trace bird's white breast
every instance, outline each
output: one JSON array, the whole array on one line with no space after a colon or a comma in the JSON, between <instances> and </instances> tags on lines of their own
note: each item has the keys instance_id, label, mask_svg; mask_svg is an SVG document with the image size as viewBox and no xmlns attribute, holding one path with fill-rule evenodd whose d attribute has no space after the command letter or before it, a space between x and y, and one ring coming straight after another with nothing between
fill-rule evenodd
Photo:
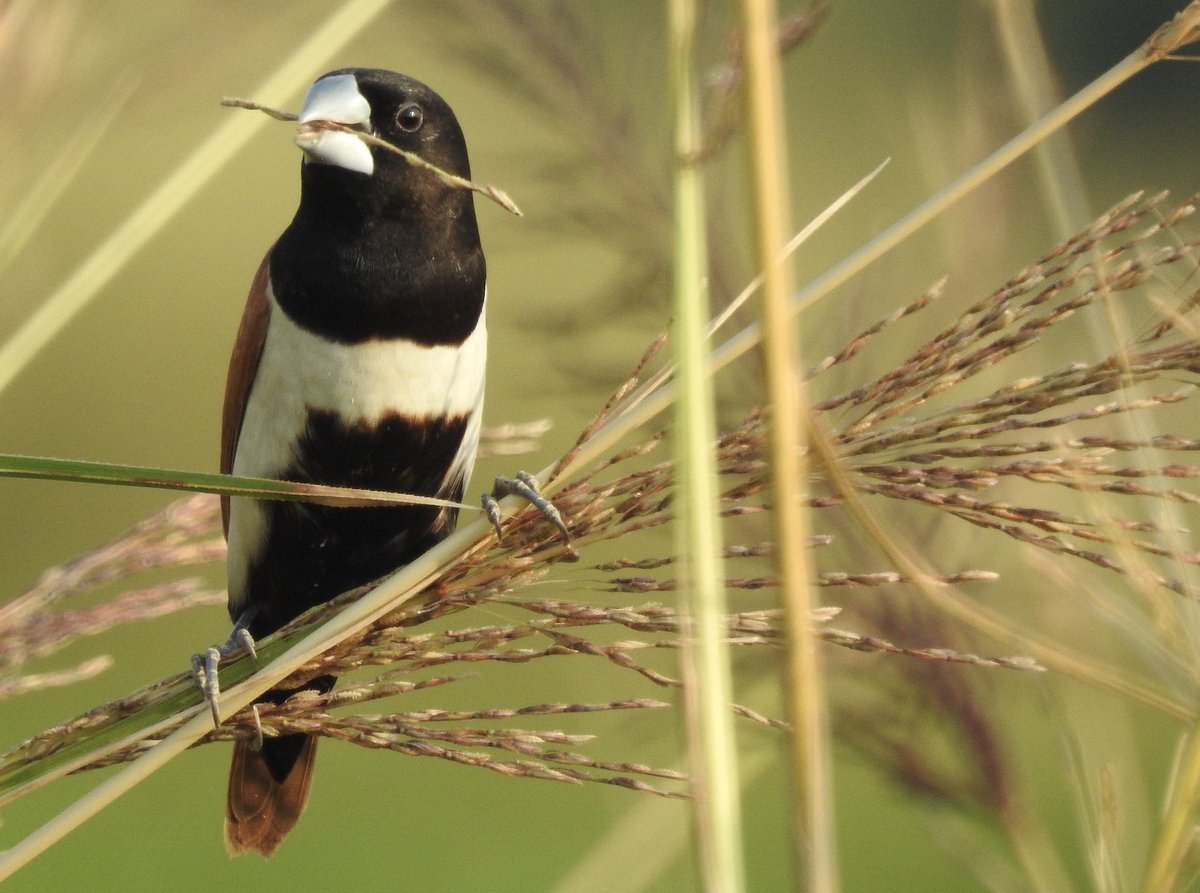
<instances>
[{"instance_id":1,"label":"bird's white breast","mask_svg":"<svg viewBox=\"0 0 1200 893\"><path fill-rule=\"evenodd\" d=\"M445 480L469 478L481 425L486 357L485 313L481 312L477 326L460 346L424 346L402 338L348 345L331 342L298 326L282 311L269 287L270 320L260 361L247 403L232 470L235 475L278 477L296 460L294 449L306 426L309 409L335 411L347 422L375 423L391 413L411 418L469 415L466 435ZM230 602L235 614L245 602L244 588L250 560L264 535L264 514L255 500L235 498L231 501L228 537Z\"/></svg>"}]
</instances>

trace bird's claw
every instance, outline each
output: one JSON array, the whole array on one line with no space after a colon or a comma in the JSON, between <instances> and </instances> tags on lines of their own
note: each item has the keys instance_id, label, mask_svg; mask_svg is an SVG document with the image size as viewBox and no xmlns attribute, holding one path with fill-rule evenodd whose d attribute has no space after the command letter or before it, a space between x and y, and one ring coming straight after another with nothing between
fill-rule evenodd
<instances>
[{"instance_id":1,"label":"bird's claw","mask_svg":"<svg viewBox=\"0 0 1200 893\"><path fill-rule=\"evenodd\" d=\"M482 495L482 507L496 531L498 540L502 539L501 516L498 500L510 495L519 496L535 507L545 519L551 523L561 534L566 544L570 547L570 532L558 509L541 494L537 479L531 473L519 471L514 478L496 476L492 492Z\"/></svg>"},{"instance_id":2,"label":"bird's claw","mask_svg":"<svg viewBox=\"0 0 1200 893\"><path fill-rule=\"evenodd\" d=\"M250 655L253 660L257 661L257 654L253 637L247 628L253 613L247 612L238 619L225 643L219 646L211 646L202 654L193 654L191 660L193 678L204 699L208 703L215 727L221 724L219 705L220 686L219 675L219 666L221 661L245 653Z\"/></svg>"},{"instance_id":3,"label":"bird's claw","mask_svg":"<svg viewBox=\"0 0 1200 893\"><path fill-rule=\"evenodd\" d=\"M193 654L191 660L193 678L204 699L209 705L215 727L221 723L218 705L219 687L218 667L220 659L219 650L215 647L211 647L202 654Z\"/></svg>"},{"instance_id":4,"label":"bird's claw","mask_svg":"<svg viewBox=\"0 0 1200 893\"><path fill-rule=\"evenodd\" d=\"M249 655L253 661L257 662L257 654L254 640L248 629L240 623L234 627L231 633L231 639L236 639L237 645L237 649L232 653L237 653L241 652Z\"/></svg>"}]
</instances>

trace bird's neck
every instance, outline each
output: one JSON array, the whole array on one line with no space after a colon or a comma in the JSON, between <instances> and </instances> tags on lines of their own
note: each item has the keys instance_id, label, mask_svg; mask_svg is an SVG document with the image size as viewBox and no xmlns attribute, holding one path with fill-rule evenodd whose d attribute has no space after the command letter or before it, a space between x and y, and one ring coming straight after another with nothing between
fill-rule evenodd
<instances>
[{"instance_id":1,"label":"bird's neck","mask_svg":"<svg viewBox=\"0 0 1200 893\"><path fill-rule=\"evenodd\" d=\"M282 309L299 324L331 340L349 343L400 337L424 344L459 344L474 330L485 301L486 271L471 199L459 192L440 208L400 207L381 213L379 209L331 208L306 200L272 252L271 277L275 295Z\"/></svg>"}]
</instances>

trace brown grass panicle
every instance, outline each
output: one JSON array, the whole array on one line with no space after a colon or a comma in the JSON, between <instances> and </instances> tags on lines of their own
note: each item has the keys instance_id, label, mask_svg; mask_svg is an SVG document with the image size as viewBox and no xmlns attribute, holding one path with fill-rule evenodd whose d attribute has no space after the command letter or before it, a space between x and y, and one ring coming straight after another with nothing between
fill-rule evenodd
<instances>
[{"instance_id":1,"label":"brown grass panicle","mask_svg":"<svg viewBox=\"0 0 1200 893\"><path fill-rule=\"evenodd\" d=\"M1013 744L997 719L994 686L972 669L1052 670L1180 718L1188 715L1188 639L1170 633L1169 616L1196 595L1191 570L1199 560L1186 544L1176 510L1200 501L1192 483L1200 468L1184 458L1200 440L1169 431L1193 397L1200 347L1195 334L1197 241L1188 231L1196 199L1171 206L1164 195L1130 197L912 346L882 371L870 361L880 335L900 340L926 307L951 300L944 281L862 330L808 372L815 412L836 453L840 480L880 512L910 520L914 547L934 558L931 575L918 581L886 563L857 535L842 485L814 465L809 499L815 532L809 539L825 604L813 614L815 634L844 654L830 669L837 735L910 788L956 809L996 816L1018 852L1034 847L1015 787ZM528 512L513 519L500 545L486 534L419 598L309 662L288 685L328 672L349 678L338 691L240 711L201 743L301 731L410 756L431 757L516 778L613 785L672 798L688 796L688 779L674 767L627 755L609 756L591 716L660 714L680 704L673 654L682 645L672 556L661 531L672 520L673 467L661 449L670 431L628 431L623 446L569 480L553 499L570 525L579 562ZM188 567L221 559L215 498L198 495L173 504L112 543L51 572L0 613L6 696L100 671L105 664L87 663L61 674L16 675L27 658L48 656L70 638L220 599L189 579L139 587L139 572ZM735 716L772 734L787 733L776 698L754 682L770 678L782 643L781 614L774 604L766 432L762 415L754 410L716 440L731 610L725 622L737 658ZM41 733L0 758L1 799L10 800L62 774L133 760L196 711L199 697L183 672ZM1105 655L1074 651L1079 641L1040 641L1028 617L998 615L1003 640L969 613L950 616L919 596L922 587L998 595L1023 585L1007 576L1021 562L1072 578L1071 564L1090 567L1114 580L1093 610L1118 617L1151 670L1105 667ZM520 691L535 692L551 657L606 667L606 697L498 703L488 683L501 668L531 675ZM1067 337L1076 359L1054 366L1028 349L1069 333L1072 318L1099 312L1112 300L1145 322L1141 331L1107 352ZM654 347L580 438L583 443L647 394L638 384L656 361ZM310 631L360 593L351 593L300 618L263 645ZM948 547L965 521L987 545L988 569ZM96 608L70 608L70 597L105 583L131 588ZM539 424L497 431L495 450L508 454L544 430ZM451 687L475 706L430 707L427 698ZM863 652L894 658L889 672L861 672ZM405 710L402 699L420 691L424 701ZM855 385L833 387L835 368Z\"/></svg>"}]
</instances>

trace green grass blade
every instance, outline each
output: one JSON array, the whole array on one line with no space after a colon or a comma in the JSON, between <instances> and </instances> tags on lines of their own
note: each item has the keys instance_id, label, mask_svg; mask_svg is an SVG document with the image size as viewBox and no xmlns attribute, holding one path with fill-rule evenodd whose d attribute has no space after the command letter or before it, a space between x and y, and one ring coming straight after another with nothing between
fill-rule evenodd
<instances>
[{"instance_id":1,"label":"green grass blade","mask_svg":"<svg viewBox=\"0 0 1200 893\"><path fill-rule=\"evenodd\" d=\"M283 501L300 501L336 507L361 507L395 505L423 505L478 510L475 506L437 498L364 489L301 483L260 478L55 458L0 454L0 477L47 480L200 492Z\"/></svg>"}]
</instances>

